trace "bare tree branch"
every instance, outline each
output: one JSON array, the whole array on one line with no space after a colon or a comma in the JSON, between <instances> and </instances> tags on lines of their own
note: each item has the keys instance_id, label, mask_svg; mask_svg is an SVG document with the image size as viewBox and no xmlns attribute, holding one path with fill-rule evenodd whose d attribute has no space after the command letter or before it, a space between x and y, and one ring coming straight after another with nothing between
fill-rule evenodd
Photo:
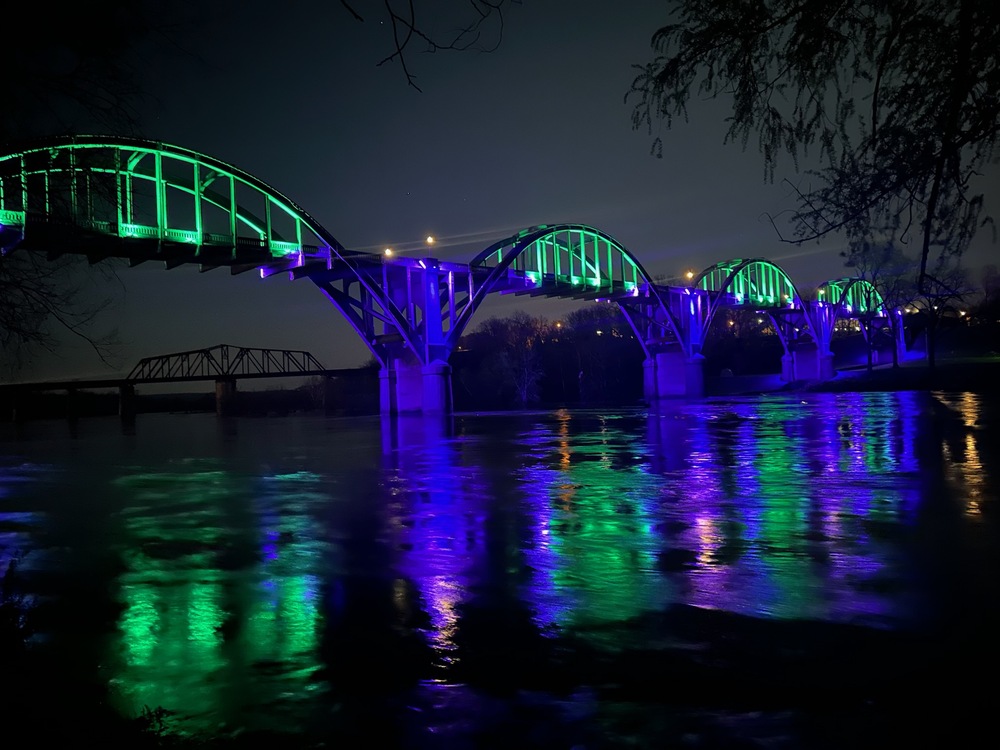
<instances>
[{"instance_id":1,"label":"bare tree branch","mask_svg":"<svg viewBox=\"0 0 1000 750\"><path fill-rule=\"evenodd\" d=\"M471 20L458 26L456 31L439 33L424 25L426 19L423 13L430 6L407 0L401 4L398 0L383 0L383 17L391 28L393 51L378 61L376 68L391 63L399 64L408 85L421 92L408 61L408 55L415 43L422 42L423 52L466 51L474 48L483 52L494 52L501 45L504 29L504 12L508 7L521 4L521 0L468 0L466 7L471 15ZM365 21L347 0L342 0L342 5L356 20ZM487 31L493 35L493 44L479 46L479 42Z\"/></svg>"}]
</instances>

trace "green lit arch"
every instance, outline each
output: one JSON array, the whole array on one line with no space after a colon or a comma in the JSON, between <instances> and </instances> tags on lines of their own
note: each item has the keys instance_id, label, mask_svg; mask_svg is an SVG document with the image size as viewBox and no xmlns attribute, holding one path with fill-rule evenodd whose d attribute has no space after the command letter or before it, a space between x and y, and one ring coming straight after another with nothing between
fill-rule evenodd
<instances>
[{"instance_id":1,"label":"green lit arch","mask_svg":"<svg viewBox=\"0 0 1000 750\"><path fill-rule=\"evenodd\" d=\"M692 280L691 286L708 291L710 300L704 330L709 330L716 313L723 307L750 307L769 316L786 354L789 350L789 334L779 317L780 313L796 312L805 313L802 299L788 275L781 267L765 258L733 258L708 267Z\"/></svg>"},{"instance_id":2,"label":"green lit arch","mask_svg":"<svg viewBox=\"0 0 1000 750\"><path fill-rule=\"evenodd\" d=\"M4 253L23 245L32 250L33 234L42 234L42 228L72 234L93 261L108 257L127 257L133 265L148 260L163 261L167 268L196 262L205 270L226 265L234 274L258 268L262 276L284 271L305 275L312 271L338 269L360 285L362 299L323 290L381 363L385 354L366 332L365 313L395 327L412 350L420 350L402 314L380 285L382 256L346 250L324 227L296 203L270 185L235 166L193 150L154 140L100 135L81 135L49 138L22 144L0 155L0 244ZM180 223L171 214L171 206L183 196L192 201ZM206 224L206 211L211 213L217 226L209 228ZM51 243L44 248L52 254L62 253Z\"/></svg>"},{"instance_id":3,"label":"green lit arch","mask_svg":"<svg viewBox=\"0 0 1000 750\"><path fill-rule=\"evenodd\" d=\"M801 297L788 275L777 265L763 258L742 259L738 258L717 263L698 274L692 281L692 286L709 292L711 300L709 312L705 325L706 331L710 326L713 318L719 308L725 306L751 306L774 317L773 313L782 310L803 308Z\"/></svg>"},{"instance_id":4,"label":"green lit arch","mask_svg":"<svg viewBox=\"0 0 1000 750\"><path fill-rule=\"evenodd\" d=\"M501 288L513 276L536 292L549 296L581 299L628 300L645 297L662 311L666 327L680 340L680 327L674 315L664 303L651 277L633 255L612 236L592 226L573 223L564 223L531 227L491 245L478 254L469 265L481 277L448 335L448 346L454 347L488 294ZM618 304L645 349L646 344L627 310Z\"/></svg>"},{"instance_id":5,"label":"green lit arch","mask_svg":"<svg viewBox=\"0 0 1000 750\"><path fill-rule=\"evenodd\" d=\"M874 314L879 317L888 317L888 312L883 298L874 285L868 280L857 277L847 277L825 281L817 290L817 300L834 305L837 317L856 317Z\"/></svg>"},{"instance_id":6,"label":"green lit arch","mask_svg":"<svg viewBox=\"0 0 1000 750\"><path fill-rule=\"evenodd\" d=\"M0 198L0 211L51 217L68 206L81 229L90 221L93 228L124 238L150 237L197 245L223 239L203 230L200 200L228 215L230 232L226 239L233 243L242 240L257 240L272 258L284 258L312 250L317 258L341 257L346 252L339 242L302 208L267 183L234 166L192 150L162 142L114 136L65 136L37 141L0 156L0 174L4 179L4 190ZM92 206L83 206L97 191L87 181L99 176L114 177L114 194L106 194L118 215L96 218ZM182 228L171 227L169 196L181 193L195 200L193 207L193 226ZM25 207L28 180L44 179L43 203ZM153 193L152 204L139 207L134 194L139 183L148 183ZM19 174L24 195L18 211L9 206L19 199L8 183ZM279 231L275 222L273 212L286 216L293 231ZM259 214L246 205L247 194L261 198ZM180 181L179 164L190 170L191 183ZM61 179L64 197L51 186ZM141 210L144 218L155 222L142 223L134 213Z\"/></svg>"}]
</instances>

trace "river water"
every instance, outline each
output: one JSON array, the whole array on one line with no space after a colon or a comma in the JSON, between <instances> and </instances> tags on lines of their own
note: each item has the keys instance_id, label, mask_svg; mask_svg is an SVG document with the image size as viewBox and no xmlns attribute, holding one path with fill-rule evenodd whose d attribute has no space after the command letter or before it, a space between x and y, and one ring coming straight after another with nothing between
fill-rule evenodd
<instances>
[{"instance_id":1,"label":"river water","mask_svg":"<svg viewBox=\"0 0 1000 750\"><path fill-rule=\"evenodd\" d=\"M970 392L771 395L676 404L660 410L599 410L457 415L451 420L291 417L228 420L200 414L140 415L133 431L111 419L0 425L0 555L23 554L19 574L35 606L38 648L59 653L68 681L97 686L123 715L161 706L171 731L229 737L260 729L294 731L335 741L362 736L399 747L524 747L701 746L722 735L772 747L806 747L795 689L756 706L755 685L767 693L768 673L826 650L815 671L836 669L839 661L886 653L880 635L922 638L917 648L965 637L964 656L993 658L980 633L995 623L1000 594L1000 399ZM848 692L874 683L854 665L844 679ZM828 678L813 673L808 684L821 692ZM922 657L904 651L892 668ZM831 629L803 636L805 626Z\"/></svg>"}]
</instances>

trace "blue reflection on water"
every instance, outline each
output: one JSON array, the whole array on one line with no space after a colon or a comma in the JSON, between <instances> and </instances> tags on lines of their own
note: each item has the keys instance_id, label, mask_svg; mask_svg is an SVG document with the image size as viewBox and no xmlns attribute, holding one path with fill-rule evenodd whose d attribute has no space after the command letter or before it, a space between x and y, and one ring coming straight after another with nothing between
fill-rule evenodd
<instances>
[{"instance_id":1,"label":"blue reflection on water","mask_svg":"<svg viewBox=\"0 0 1000 750\"><path fill-rule=\"evenodd\" d=\"M996 507L996 404L973 394L899 393L785 396L679 403L658 411L572 411L458 416L451 420L241 420L235 428L193 416L143 417L132 437L101 433L94 443L4 438L0 452L0 548L58 549L55 568L99 553L116 557L101 588L121 607L113 631L84 634L105 648L104 667L126 710L162 704L188 729L252 727L303 721L333 694L400 681L452 696L459 680L475 678L477 643L527 647L532 634L551 640L570 633L600 649L653 647L627 625L683 604L768 619L848 622L888 629L914 628L942 614L968 586L996 586L997 570L967 581L968 568L954 563L963 543L984 531L984 508ZM68 596L56 582L48 593Z\"/></svg>"}]
</instances>

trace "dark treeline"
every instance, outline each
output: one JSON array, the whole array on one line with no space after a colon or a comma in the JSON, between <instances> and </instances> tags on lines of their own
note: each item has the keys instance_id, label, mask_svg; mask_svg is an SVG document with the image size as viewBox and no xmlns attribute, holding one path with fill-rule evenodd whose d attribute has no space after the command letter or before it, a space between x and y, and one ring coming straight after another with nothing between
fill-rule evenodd
<instances>
[{"instance_id":1,"label":"dark treeline","mask_svg":"<svg viewBox=\"0 0 1000 750\"><path fill-rule=\"evenodd\" d=\"M560 321L550 321L518 311L508 317L489 318L463 338L457 351L452 354L454 404L456 410L525 408L538 405L558 406L638 403L642 397L642 348L616 306L597 304L574 311Z\"/></svg>"},{"instance_id":2,"label":"dark treeline","mask_svg":"<svg viewBox=\"0 0 1000 750\"><path fill-rule=\"evenodd\" d=\"M576 310L557 322L517 312L510 316L489 318L464 338L452 356L454 402L456 411L514 409L536 407L578 407L640 404L643 400L643 348L616 305L594 304ZM720 377L760 376L780 373L784 347L769 315L749 309L724 309L716 316L703 344L704 372L711 393L711 381ZM938 322L944 337L942 354L949 356L982 356L995 349L1000 315L991 318L994 311L981 304L969 306L967 310L956 308ZM837 324L831 344L835 368L864 365L870 349L857 320L844 319ZM903 317L907 350L922 352L926 344L927 317L916 311ZM888 326L872 330L871 348L877 362L892 363L893 336Z\"/></svg>"}]
</instances>

